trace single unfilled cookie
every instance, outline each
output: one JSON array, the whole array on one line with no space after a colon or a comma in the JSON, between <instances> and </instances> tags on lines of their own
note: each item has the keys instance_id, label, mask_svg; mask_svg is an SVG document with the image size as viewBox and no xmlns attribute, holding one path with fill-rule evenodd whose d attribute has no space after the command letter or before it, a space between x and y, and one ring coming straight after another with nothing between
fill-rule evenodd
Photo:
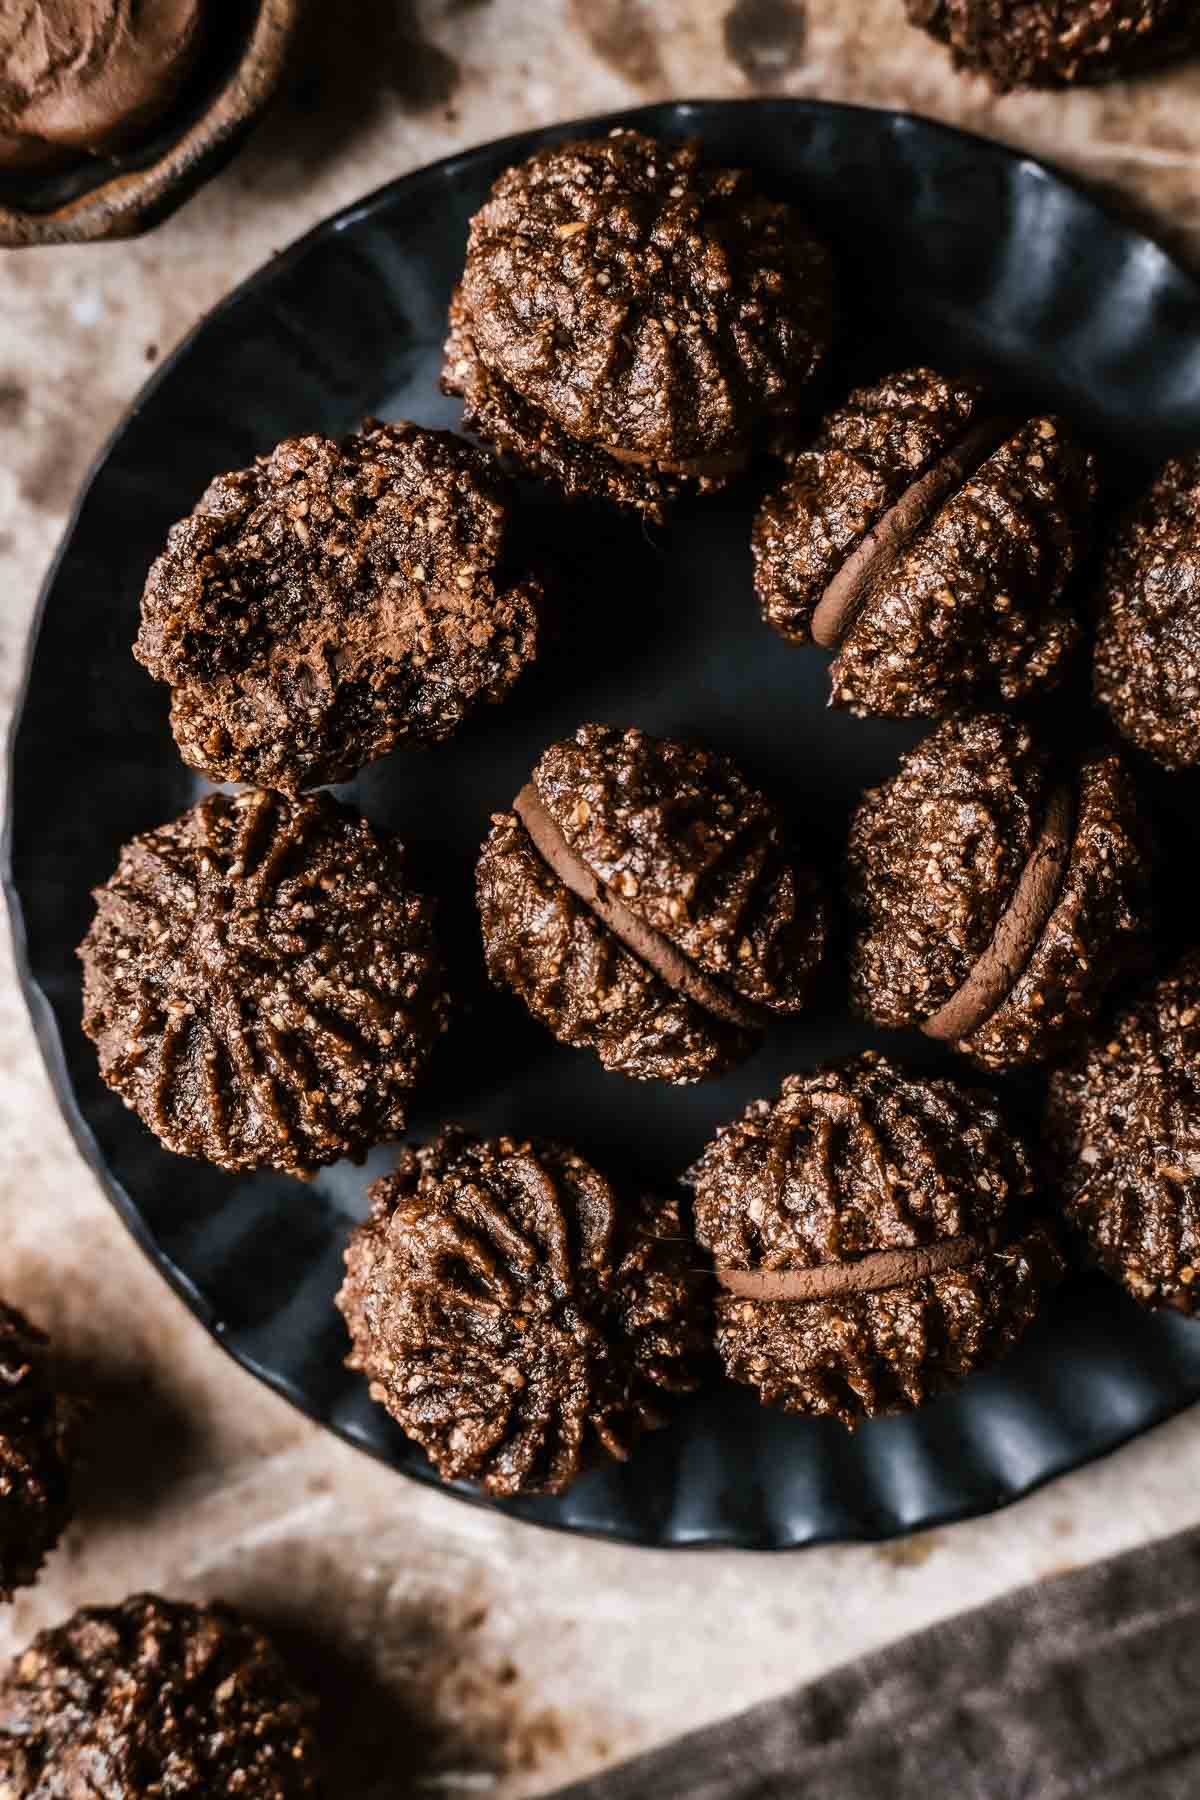
<instances>
[{"instance_id":1,"label":"single unfilled cookie","mask_svg":"<svg viewBox=\"0 0 1200 1800\"><path fill-rule=\"evenodd\" d=\"M369 1377L372 1394L428 1453L443 1478L476 1480L494 1495L562 1491L596 1457L626 1458L640 1433L661 1423L669 1398L697 1386L707 1344L704 1292L673 1201L622 1201L604 1176L561 1144L477 1137L453 1128L422 1149L405 1149L393 1173L372 1185L372 1214L354 1233L346 1254L347 1279L338 1297L354 1346L348 1365Z\"/></svg>"},{"instance_id":2,"label":"single unfilled cookie","mask_svg":"<svg viewBox=\"0 0 1200 1800\"><path fill-rule=\"evenodd\" d=\"M481 701L501 701L536 653L541 589L536 577L511 565L508 484L481 454L449 433L369 421L359 435L290 438L249 468L216 477L192 514L174 526L147 579L135 656L172 691L171 726L184 760L214 780L240 781L288 791L349 779L359 768L397 747L441 743Z\"/></svg>"},{"instance_id":3,"label":"single unfilled cookie","mask_svg":"<svg viewBox=\"0 0 1200 1800\"><path fill-rule=\"evenodd\" d=\"M1060 765L1028 725L1006 714L982 713L948 718L904 758L895 777L865 795L852 823L848 854L849 900L855 926L850 965L851 994L857 1009L879 1026L917 1026L994 1070L1049 1060L1066 1052L1094 1018L1108 990L1146 946L1149 922L1149 858L1132 783L1117 756L1105 752Z\"/></svg>"},{"instance_id":4,"label":"single unfilled cookie","mask_svg":"<svg viewBox=\"0 0 1200 1800\"><path fill-rule=\"evenodd\" d=\"M1098 703L1107 709L1117 729L1133 744L1171 769L1191 768L1200 762L1200 456L1200 452L1166 463L1138 508L1120 530L1108 556L1096 634L1094 690Z\"/></svg>"},{"instance_id":5,"label":"single unfilled cookie","mask_svg":"<svg viewBox=\"0 0 1200 1800\"><path fill-rule=\"evenodd\" d=\"M689 1082L719 1073L751 1052L774 1017L802 1009L825 946L825 907L818 882L799 861L778 809L725 758L709 750L614 727L588 724L544 753L510 813L496 815L477 868L477 893L489 974L496 984L510 988L562 1042L595 1051L605 1067L637 1078Z\"/></svg>"},{"instance_id":6,"label":"single unfilled cookie","mask_svg":"<svg viewBox=\"0 0 1200 1800\"><path fill-rule=\"evenodd\" d=\"M827 357L832 329L832 277L829 257L794 207L759 196L746 173L707 166L696 144L664 144L631 129L546 149L501 176L471 226L464 275L452 305L442 387L466 400L464 423L528 470L550 479L569 495L595 495L658 519L680 492L714 492L739 471L766 427L777 427L797 410Z\"/></svg>"},{"instance_id":7,"label":"single unfilled cookie","mask_svg":"<svg viewBox=\"0 0 1200 1800\"><path fill-rule=\"evenodd\" d=\"M857 390L825 419L816 441L794 458L789 475L762 504L752 534L756 586L765 620L790 642L816 641L836 652L831 669L831 703L862 715L933 718L973 698L1015 701L1057 683L1081 632L1069 589L1090 541L1097 484L1093 462L1055 417L1008 418L980 386L918 367Z\"/></svg>"},{"instance_id":8,"label":"single unfilled cookie","mask_svg":"<svg viewBox=\"0 0 1200 1800\"><path fill-rule=\"evenodd\" d=\"M298 1176L402 1133L407 1099L448 1019L443 972L432 929L433 904L410 887L402 846L323 794L297 799L254 789L233 796L213 793L172 822L125 845L115 874L95 893L96 917L79 951L84 967L84 1029L96 1044L102 1076L168 1148L232 1171L272 1167Z\"/></svg>"},{"instance_id":9,"label":"single unfilled cookie","mask_svg":"<svg viewBox=\"0 0 1200 1800\"><path fill-rule=\"evenodd\" d=\"M1046 1136L1059 1175L1068 1219L1083 1233L1097 1263L1143 1304L1194 1314L1200 1306L1200 951L1191 951L1172 973L1149 988L1069 1064L1051 1077Z\"/></svg>"},{"instance_id":10,"label":"single unfilled cookie","mask_svg":"<svg viewBox=\"0 0 1200 1800\"><path fill-rule=\"evenodd\" d=\"M752 1103L741 1118L718 1132L686 1179L694 1190L697 1238L714 1258L718 1278L716 1347L730 1378L757 1390L762 1403L855 1425L864 1416L911 1410L1002 1356L1024 1333L1063 1266L1051 1235L1027 1217L1034 1186L1030 1153L987 1096L948 1080L913 1077L882 1057L869 1054L842 1065L785 1079L777 1099Z\"/></svg>"},{"instance_id":11,"label":"single unfilled cookie","mask_svg":"<svg viewBox=\"0 0 1200 1800\"><path fill-rule=\"evenodd\" d=\"M0 1792L25 1800L159 1800L219 1800L317 1800L320 1788L314 1702L295 1682L267 1637L223 1607L196 1606L141 1593L114 1607L83 1608L59 1627L41 1632L14 1662L0 1684Z\"/></svg>"},{"instance_id":12,"label":"single unfilled cookie","mask_svg":"<svg viewBox=\"0 0 1200 1800\"><path fill-rule=\"evenodd\" d=\"M950 46L956 66L984 75L999 93L1026 86L1050 88L1114 78L1134 71L1200 42L1190 0L904 0L910 20Z\"/></svg>"}]
</instances>

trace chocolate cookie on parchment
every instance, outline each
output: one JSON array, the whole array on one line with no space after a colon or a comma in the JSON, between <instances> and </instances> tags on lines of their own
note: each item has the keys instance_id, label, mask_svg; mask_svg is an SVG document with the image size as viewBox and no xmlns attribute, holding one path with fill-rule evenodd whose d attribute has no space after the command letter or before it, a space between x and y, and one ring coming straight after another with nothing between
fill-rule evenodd
<instances>
[{"instance_id":1,"label":"chocolate cookie on parchment","mask_svg":"<svg viewBox=\"0 0 1200 1800\"><path fill-rule=\"evenodd\" d=\"M14 1589L32 1584L70 1519L76 1436L81 1408L60 1389L49 1339L18 1311L0 1301L0 1599L11 1599Z\"/></svg>"},{"instance_id":2,"label":"chocolate cookie on parchment","mask_svg":"<svg viewBox=\"0 0 1200 1800\"><path fill-rule=\"evenodd\" d=\"M141 1593L114 1607L82 1608L61 1626L39 1633L0 1681L0 1794L24 1800L100 1800L218 1800L317 1800L321 1790L314 1701L297 1685L267 1637L224 1607L197 1606Z\"/></svg>"},{"instance_id":3,"label":"chocolate cookie on parchment","mask_svg":"<svg viewBox=\"0 0 1200 1800\"><path fill-rule=\"evenodd\" d=\"M984 76L999 94L1021 87L1053 88L1111 79L1130 74L1200 45L1200 32L1191 0L904 0L910 20L949 46L956 66Z\"/></svg>"}]
</instances>

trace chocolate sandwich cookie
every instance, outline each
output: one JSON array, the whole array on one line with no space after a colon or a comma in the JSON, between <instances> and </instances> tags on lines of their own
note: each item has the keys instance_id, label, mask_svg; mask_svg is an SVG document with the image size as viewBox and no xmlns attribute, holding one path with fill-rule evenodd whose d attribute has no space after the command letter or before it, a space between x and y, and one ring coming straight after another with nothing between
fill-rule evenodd
<instances>
[{"instance_id":1,"label":"chocolate sandwich cookie","mask_svg":"<svg viewBox=\"0 0 1200 1800\"><path fill-rule=\"evenodd\" d=\"M621 1201L608 1181L573 1151L552 1143L480 1138L452 1128L427 1147L403 1150L395 1171L372 1185L370 1217L354 1233L346 1253L347 1279L337 1299L354 1344L347 1364L368 1376L372 1394L427 1453L444 1480L474 1480L494 1495L563 1492L587 1463L606 1456L624 1460L642 1431L661 1425L670 1399L697 1386L707 1349L706 1293L673 1201Z\"/></svg>"},{"instance_id":2,"label":"chocolate sandwich cookie","mask_svg":"<svg viewBox=\"0 0 1200 1800\"><path fill-rule=\"evenodd\" d=\"M1006 418L980 386L914 368L858 390L825 419L816 442L796 456L784 483L763 502L751 534L756 586L765 619L790 642L816 641L833 650L831 703L860 715L933 718L976 695L1014 701L1057 682L1081 632L1068 589L1090 541L1096 490L1095 465L1055 417Z\"/></svg>"},{"instance_id":3,"label":"chocolate sandwich cookie","mask_svg":"<svg viewBox=\"0 0 1200 1800\"><path fill-rule=\"evenodd\" d=\"M1200 951L1192 950L1169 976L1157 982L1050 1080L1046 1137L1059 1178L1067 1217L1082 1233L1097 1264L1142 1304L1194 1314L1200 1309Z\"/></svg>"},{"instance_id":4,"label":"chocolate sandwich cookie","mask_svg":"<svg viewBox=\"0 0 1200 1800\"><path fill-rule=\"evenodd\" d=\"M137 141L166 113L195 65L209 8L202 0L158 0L150 7L131 0L26 0L0 8L0 167L34 167L88 153L102 156Z\"/></svg>"},{"instance_id":5,"label":"chocolate sandwich cookie","mask_svg":"<svg viewBox=\"0 0 1200 1800\"><path fill-rule=\"evenodd\" d=\"M777 1100L751 1103L740 1120L720 1130L686 1178L695 1193L696 1236L714 1258L718 1285L716 1343L728 1377L756 1389L763 1403L852 1425L865 1417L914 1409L999 1358L1022 1336L1063 1266L1051 1234L1027 1216L1034 1188L1030 1153L987 1096L948 1080L911 1077L883 1057L867 1054L842 1065L785 1079Z\"/></svg>"},{"instance_id":6,"label":"chocolate sandwich cookie","mask_svg":"<svg viewBox=\"0 0 1200 1800\"><path fill-rule=\"evenodd\" d=\"M848 854L849 902L856 925L849 970L854 1006L877 1025L916 1026L996 1071L1061 1055L1092 1020L1110 987L1145 947L1149 921L1149 859L1131 780L1116 755L1103 752L1060 767L1027 725L1009 715L986 713L948 718L908 755L888 783L867 792L852 822Z\"/></svg>"},{"instance_id":7,"label":"chocolate sandwich cookie","mask_svg":"<svg viewBox=\"0 0 1200 1800\"><path fill-rule=\"evenodd\" d=\"M314 1702L295 1682L268 1638L226 1608L196 1606L141 1593L114 1607L83 1608L59 1627L40 1632L0 1680L0 1794L24 1800L205 1800L315 1800L321 1791Z\"/></svg>"},{"instance_id":8,"label":"chocolate sandwich cookie","mask_svg":"<svg viewBox=\"0 0 1200 1800\"><path fill-rule=\"evenodd\" d=\"M799 862L778 811L726 758L704 749L609 726L588 725L546 750L510 811L495 816L477 868L477 891L488 970L495 985L509 987L561 1042L595 1051L605 1067L637 1078L686 1083L719 1073L752 1052L773 1018L802 1009L825 944L825 909L818 882Z\"/></svg>"},{"instance_id":9,"label":"chocolate sandwich cookie","mask_svg":"<svg viewBox=\"0 0 1200 1800\"><path fill-rule=\"evenodd\" d=\"M115 874L95 893L96 917L79 951L84 967L84 1029L97 1045L101 1075L169 1149L234 1171L269 1167L300 1176L403 1132L407 1099L448 1019L443 972L432 929L433 904L409 885L403 847L324 794L295 800L261 790L210 795L176 820L125 845Z\"/></svg>"},{"instance_id":10,"label":"chocolate sandwich cookie","mask_svg":"<svg viewBox=\"0 0 1200 1800\"><path fill-rule=\"evenodd\" d=\"M1166 463L1139 507L1120 530L1108 556L1096 634L1094 693L1121 733L1136 746L1171 769L1189 768L1200 762L1200 456L1200 452Z\"/></svg>"},{"instance_id":11,"label":"chocolate sandwich cookie","mask_svg":"<svg viewBox=\"0 0 1200 1800\"><path fill-rule=\"evenodd\" d=\"M77 1406L60 1392L48 1339L16 1310L0 1302L0 1599L10 1600L15 1589L34 1583L48 1553L55 1547L70 1517Z\"/></svg>"},{"instance_id":12,"label":"chocolate sandwich cookie","mask_svg":"<svg viewBox=\"0 0 1200 1800\"><path fill-rule=\"evenodd\" d=\"M908 17L949 47L957 67L985 76L999 94L1020 87L1053 88L1120 77L1200 43L1191 0L905 0Z\"/></svg>"},{"instance_id":13,"label":"chocolate sandwich cookie","mask_svg":"<svg viewBox=\"0 0 1200 1800\"><path fill-rule=\"evenodd\" d=\"M569 496L593 495L659 520L681 492L715 492L741 470L759 439L794 414L829 354L833 314L831 260L794 207L759 196L746 173L705 166L698 144L663 144L634 130L617 130L603 138L553 146L501 175L471 226L464 275L453 299L442 386L465 401L464 424L530 472L551 480Z\"/></svg>"},{"instance_id":14,"label":"chocolate sandwich cookie","mask_svg":"<svg viewBox=\"0 0 1200 1800\"><path fill-rule=\"evenodd\" d=\"M171 726L183 760L215 780L241 781L291 792L344 779L396 747L439 743L453 734L472 707L502 700L537 651L541 587L535 576L514 564L509 545L510 499L507 484L487 458L447 432L368 421L362 432L337 439L315 435L287 440L249 468L216 477L189 518L176 523L147 580L134 656L171 690Z\"/></svg>"}]
</instances>

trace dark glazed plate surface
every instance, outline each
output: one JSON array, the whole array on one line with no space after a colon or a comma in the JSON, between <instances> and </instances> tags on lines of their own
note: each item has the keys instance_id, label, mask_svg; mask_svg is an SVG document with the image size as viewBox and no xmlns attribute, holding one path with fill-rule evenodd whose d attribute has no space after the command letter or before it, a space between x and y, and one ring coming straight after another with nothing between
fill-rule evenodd
<instances>
[{"instance_id":1,"label":"dark glazed plate surface","mask_svg":"<svg viewBox=\"0 0 1200 1800\"><path fill-rule=\"evenodd\" d=\"M430 1480L428 1465L342 1366L344 1331L332 1304L346 1231L389 1153L327 1172L309 1187L269 1176L238 1180L168 1155L102 1085L80 1027L76 946L91 916L87 890L110 874L121 841L181 811L198 791L168 737L165 695L129 657L146 565L214 471L239 466L289 432L350 429L366 412L450 424L458 412L434 388L444 316L470 217L498 172L564 127L471 152L392 184L304 238L221 305L150 383L96 466L49 579L12 753L8 890L29 1004L68 1120L128 1226L209 1329L240 1361L319 1420L411 1475ZM860 789L886 776L917 731L827 712L824 656L785 648L758 622L746 544L755 482L652 533L603 515L538 510L532 527L553 540L564 605L560 639L511 704L481 717L450 747L376 764L350 790L368 815L408 839L440 894L466 1006L411 1121L417 1138L451 1117L484 1129L563 1136L609 1169L670 1181L715 1129L789 1071L881 1041L852 1023L833 992L732 1077L686 1092L628 1082L552 1042L507 998L486 993L471 900L471 864L491 810L508 803L543 743L592 717L690 736L729 750L788 803L823 860L835 858ZM991 370L1075 415L1110 453L1118 491L1171 449L1200 441L1200 288L1156 248L1050 172L1001 148L912 118L803 102L667 104L630 117L663 135L702 134L714 159L755 167L765 185L807 205L841 253L852 346L837 377L918 356ZM1007 1365L912 1418L875 1422L856 1433L767 1413L740 1390L716 1385L624 1467L590 1475L565 1497L511 1505L525 1519L644 1543L783 1547L820 1539L879 1537L989 1510L1106 1450L1200 1397L1200 1324L1140 1314L1106 1284L1078 1277ZM1154 783L1168 848L1188 870L1199 833L1194 782ZM891 1037L889 1050L931 1066L945 1057L924 1039ZM1164 936L1186 929L1185 899Z\"/></svg>"}]
</instances>

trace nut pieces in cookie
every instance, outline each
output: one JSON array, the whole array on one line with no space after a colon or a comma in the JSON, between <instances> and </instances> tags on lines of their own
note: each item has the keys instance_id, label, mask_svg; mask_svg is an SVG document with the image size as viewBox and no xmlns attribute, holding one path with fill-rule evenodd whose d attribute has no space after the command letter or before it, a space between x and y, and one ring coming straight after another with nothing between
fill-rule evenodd
<instances>
[{"instance_id":1,"label":"nut pieces in cookie","mask_svg":"<svg viewBox=\"0 0 1200 1800\"><path fill-rule=\"evenodd\" d=\"M362 433L337 439L315 435L287 440L250 468L216 477L192 514L175 525L146 582L135 656L172 691L171 725L183 760L215 780L241 781L290 792L343 780L397 746L437 743L451 736L474 705L502 700L536 652L541 588L528 572L510 567L508 484L481 454L449 433L368 421Z\"/></svg>"},{"instance_id":2,"label":"nut pieces in cookie","mask_svg":"<svg viewBox=\"0 0 1200 1800\"><path fill-rule=\"evenodd\" d=\"M1110 986L1145 945L1148 922L1148 859L1132 785L1117 756L1099 753L1060 771L1027 725L1005 714L977 714L946 719L904 759L895 777L866 794L852 822L848 856L850 905L856 924L850 967L851 993L857 1009L877 1025L914 1026L951 1043L983 1066L998 1070L1059 1056L1092 1020Z\"/></svg>"},{"instance_id":3,"label":"nut pieces in cookie","mask_svg":"<svg viewBox=\"0 0 1200 1800\"><path fill-rule=\"evenodd\" d=\"M494 1495L562 1492L597 1455L625 1459L640 1432L661 1424L670 1397L695 1388L707 1348L703 1289L673 1201L622 1202L606 1179L574 1152L552 1143L480 1138L452 1128L421 1150L404 1149L394 1172L373 1184L371 1217L354 1232L346 1255L347 1277L338 1299L354 1344L348 1365L367 1374L375 1397L431 1458L443 1479L473 1479Z\"/></svg>"},{"instance_id":4,"label":"nut pieces in cookie","mask_svg":"<svg viewBox=\"0 0 1200 1800\"><path fill-rule=\"evenodd\" d=\"M1192 0L905 0L908 17L950 47L956 66L985 76L999 94L1020 87L1052 88L1115 78L1135 71L1197 42Z\"/></svg>"},{"instance_id":5,"label":"nut pieces in cookie","mask_svg":"<svg viewBox=\"0 0 1200 1800\"><path fill-rule=\"evenodd\" d=\"M763 1403L852 1425L865 1417L913 1409L1001 1357L1024 1333L1063 1264L1048 1232L1025 1217L1034 1189L1030 1154L988 1098L949 1080L909 1076L884 1058L868 1054L843 1065L784 1080L778 1099L752 1103L741 1119L719 1131L687 1178L695 1193L696 1237L713 1255L717 1269L716 1346L729 1378L756 1389Z\"/></svg>"},{"instance_id":6,"label":"nut pieces in cookie","mask_svg":"<svg viewBox=\"0 0 1200 1800\"><path fill-rule=\"evenodd\" d=\"M84 1029L96 1044L102 1076L168 1148L233 1171L271 1167L299 1176L403 1132L406 1102L448 1017L444 978L432 928L433 906L408 885L403 847L324 794L296 799L253 789L233 796L212 793L180 818L125 845L115 875L95 893L97 915L79 952L84 966Z\"/></svg>"},{"instance_id":7,"label":"nut pieces in cookie","mask_svg":"<svg viewBox=\"0 0 1200 1800\"><path fill-rule=\"evenodd\" d=\"M1117 729L1133 744L1171 769L1184 769L1200 764L1200 453L1167 462L1137 510L1120 531L1108 557L1096 635L1094 691L1097 702L1108 710Z\"/></svg>"},{"instance_id":8,"label":"nut pieces in cookie","mask_svg":"<svg viewBox=\"0 0 1200 1800\"><path fill-rule=\"evenodd\" d=\"M297 1686L268 1638L225 1608L195 1606L142 1593L114 1607L83 1608L59 1627L41 1632L0 1680L0 1794L24 1800L151 1800L219 1800L317 1800L320 1790L314 1702Z\"/></svg>"},{"instance_id":9,"label":"nut pieces in cookie","mask_svg":"<svg viewBox=\"0 0 1200 1800\"><path fill-rule=\"evenodd\" d=\"M825 946L825 908L817 881L799 865L779 812L726 758L707 750L608 726L588 725L544 752L512 812L496 815L477 868L477 891L488 970L494 983L510 988L560 1041L596 1052L605 1068L639 1078L686 1083L721 1072L750 1053L774 1016L802 1009Z\"/></svg>"},{"instance_id":10,"label":"nut pieces in cookie","mask_svg":"<svg viewBox=\"0 0 1200 1800\"><path fill-rule=\"evenodd\" d=\"M1200 1306L1200 951L1193 950L1171 974L1154 985L1051 1080L1047 1119L1047 1140L1058 1168L1068 1219L1083 1233L1097 1263L1143 1304L1194 1314Z\"/></svg>"},{"instance_id":11,"label":"nut pieces in cookie","mask_svg":"<svg viewBox=\"0 0 1200 1800\"><path fill-rule=\"evenodd\" d=\"M549 478L569 496L592 495L659 519L679 493L720 489L744 465L758 440L796 411L827 357L832 330L832 277L829 256L793 207L761 197L745 173L706 166L697 145L660 143L631 129L546 149L499 177L486 204L472 220L464 275L452 305L442 387L465 400L464 424L530 472Z\"/></svg>"},{"instance_id":12,"label":"nut pieces in cookie","mask_svg":"<svg viewBox=\"0 0 1200 1800\"><path fill-rule=\"evenodd\" d=\"M915 368L856 391L824 420L817 442L797 455L783 484L762 503L752 536L756 586L765 618L786 638L833 647L831 703L861 715L934 718L974 696L1015 701L1057 682L1081 629L1067 592L1090 541L1096 489L1094 463L1056 418L1034 417L1021 423L999 417L979 387Z\"/></svg>"},{"instance_id":13,"label":"nut pieces in cookie","mask_svg":"<svg viewBox=\"0 0 1200 1800\"><path fill-rule=\"evenodd\" d=\"M55 1547L71 1515L70 1497L78 1407L59 1391L49 1340L16 1310L0 1302L0 1599L11 1599L14 1589L34 1583L48 1553Z\"/></svg>"}]
</instances>

